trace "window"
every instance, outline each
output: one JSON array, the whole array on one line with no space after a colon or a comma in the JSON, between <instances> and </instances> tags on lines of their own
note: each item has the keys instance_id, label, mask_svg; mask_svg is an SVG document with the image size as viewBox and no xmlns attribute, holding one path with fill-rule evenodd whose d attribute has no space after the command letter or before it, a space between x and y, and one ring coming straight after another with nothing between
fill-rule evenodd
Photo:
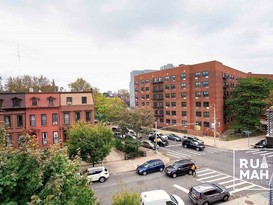
<instances>
[{"instance_id":1,"label":"window","mask_svg":"<svg viewBox=\"0 0 273 205\"><path fill-rule=\"evenodd\" d=\"M172 116L176 116L176 111L172 111L171 114L172 112Z\"/></svg>"},{"instance_id":2,"label":"window","mask_svg":"<svg viewBox=\"0 0 273 205\"><path fill-rule=\"evenodd\" d=\"M201 75L201 73L199 72L195 72L195 78L199 78Z\"/></svg>"},{"instance_id":3,"label":"window","mask_svg":"<svg viewBox=\"0 0 273 205\"><path fill-rule=\"evenodd\" d=\"M187 103L185 102L181 102L181 107L186 107L187 105Z\"/></svg>"},{"instance_id":4,"label":"window","mask_svg":"<svg viewBox=\"0 0 273 205\"><path fill-rule=\"evenodd\" d=\"M175 93L171 93L171 98L176 98L176 94Z\"/></svg>"},{"instance_id":5,"label":"window","mask_svg":"<svg viewBox=\"0 0 273 205\"><path fill-rule=\"evenodd\" d=\"M182 116L187 116L187 112L186 111L182 111Z\"/></svg>"},{"instance_id":6,"label":"window","mask_svg":"<svg viewBox=\"0 0 273 205\"><path fill-rule=\"evenodd\" d=\"M208 91L204 91L203 94L204 97L209 97L209 92Z\"/></svg>"},{"instance_id":7,"label":"window","mask_svg":"<svg viewBox=\"0 0 273 205\"><path fill-rule=\"evenodd\" d=\"M171 89L175 89L175 87L176 89L175 84L171 84Z\"/></svg>"},{"instance_id":8,"label":"window","mask_svg":"<svg viewBox=\"0 0 273 205\"><path fill-rule=\"evenodd\" d=\"M47 144L47 139L48 135L47 137L47 132L42 132L42 144L45 145Z\"/></svg>"},{"instance_id":9,"label":"window","mask_svg":"<svg viewBox=\"0 0 273 205\"><path fill-rule=\"evenodd\" d=\"M82 98L82 104L87 104L87 98L88 97L84 96Z\"/></svg>"},{"instance_id":10,"label":"window","mask_svg":"<svg viewBox=\"0 0 273 205\"><path fill-rule=\"evenodd\" d=\"M168 93L166 93L165 96L165 98L170 98L170 94Z\"/></svg>"},{"instance_id":11,"label":"window","mask_svg":"<svg viewBox=\"0 0 273 205\"><path fill-rule=\"evenodd\" d=\"M201 127L202 126L202 122L200 121L196 121L196 125L199 125Z\"/></svg>"},{"instance_id":12,"label":"window","mask_svg":"<svg viewBox=\"0 0 273 205\"><path fill-rule=\"evenodd\" d=\"M141 91L143 92L145 88L143 87L141 87Z\"/></svg>"},{"instance_id":13,"label":"window","mask_svg":"<svg viewBox=\"0 0 273 205\"><path fill-rule=\"evenodd\" d=\"M70 118L69 113L64 113L64 124L70 124Z\"/></svg>"},{"instance_id":14,"label":"window","mask_svg":"<svg viewBox=\"0 0 273 205\"><path fill-rule=\"evenodd\" d=\"M197 108L201 107L201 102L196 102L196 107L199 107Z\"/></svg>"},{"instance_id":15,"label":"window","mask_svg":"<svg viewBox=\"0 0 273 205\"><path fill-rule=\"evenodd\" d=\"M210 115L210 113L208 112L204 112L203 115L205 117L209 117Z\"/></svg>"},{"instance_id":16,"label":"window","mask_svg":"<svg viewBox=\"0 0 273 205\"><path fill-rule=\"evenodd\" d=\"M173 74L171 77L172 82L173 81L175 81L175 76Z\"/></svg>"},{"instance_id":17,"label":"window","mask_svg":"<svg viewBox=\"0 0 273 205\"><path fill-rule=\"evenodd\" d=\"M72 104L72 97L67 97L66 100L66 104L68 105Z\"/></svg>"},{"instance_id":18,"label":"window","mask_svg":"<svg viewBox=\"0 0 273 205\"><path fill-rule=\"evenodd\" d=\"M203 107L209 107L209 102L203 102Z\"/></svg>"},{"instance_id":19,"label":"window","mask_svg":"<svg viewBox=\"0 0 273 205\"><path fill-rule=\"evenodd\" d=\"M149 99L149 95L146 95L146 99Z\"/></svg>"},{"instance_id":20,"label":"window","mask_svg":"<svg viewBox=\"0 0 273 205\"><path fill-rule=\"evenodd\" d=\"M203 77L208 77L209 76L209 72L207 71L203 71Z\"/></svg>"},{"instance_id":21,"label":"window","mask_svg":"<svg viewBox=\"0 0 273 205\"><path fill-rule=\"evenodd\" d=\"M143 95L141 97L143 101L145 98L145 96Z\"/></svg>"},{"instance_id":22,"label":"window","mask_svg":"<svg viewBox=\"0 0 273 205\"><path fill-rule=\"evenodd\" d=\"M138 92L138 88L135 88L135 92L137 93Z\"/></svg>"},{"instance_id":23,"label":"window","mask_svg":"<svg viewBox=\"0 0 273 205\"><path fill-rule=\"evenodd\" d=\"M195 97L201 97L201 92L195 92Z\"/></svg>"},{"instance_id":24,"label":"window","mask_svg":"<svg viewBox=\"0 0 273 205\"><path fill-rule=\"evenodd\" d=\"M181 88L186 88L186 83L182 83L181 86Z\"/></svg>"},{"instance_id":25,"label":"window","mask_svg":"<svg viewBox=\"0 0 273 205\"><path fill-rule=\"evenodd\" d=\"M75 122L79 121L81 119L80 116L80 112L75 112Z\"/></svg>"},{"instance_id":26,"label":"window","mask_svg":"<svg viewBox=\"0 0 273 205\"><path fill-rule=\"evenodd\" d=\"M88 111L84 113L86 114L86 116L85 120L87 121L85 122L91 122L91 113L92 112Z\"/></svg>"},{"instance_id":27,"label":"window","mask_svg":"<svg viewBox=\"0 0 273 205\"><path fill-rule=\"evenodd\" d=\"M210 126L210 122L204 122L204 127L209 128Z\"/></svg>"},{"instance_id":28,"label":"window","mask_svg":"<svg viewBox=\"0 0 273 205\"><path fill-rule=\"evenodd\" d=\"M202 112L198 111L196 113L196 117L201 117L202 116Z\"/></svg>"},{"instance_id":29,"label":"window","mask_svg":"<svg viewBox=\"0 0 273 205\"><path fill-rule=\"evenodd\" d=\"M23 127L23 115L17 115L17 127Z\"/></svg>"},{"instance_id":30,"label":"window","mask_svg":"<svg viewBox=\"0 0 273 205\"><path fill-rule=\"evenodd\" d=\"M142 81L141 79L141 84L144 84L145 82L144 78Z\"/></svg>"},{"instance_id":31,"label":"window","mask_svg":"<svg viewBox=\"0 0 273 205\"><path fill-rule=\"evenodd\" d=\"M35 115L29 115L30 122L30 126L36 126L36 120Z\"/></svg>"},{"instance_id":32,"label":"window","mask_svg":"<svg viewBox=\"0 0 273 205\"><path fill-rule=\"evenodd\" d=\"M195 85L196 88L201 87L201 82L196 82Z\"/></svg>"},{"instance_id":33,"label":"window","mask_svg":"<svg viewBox=\"0 0 273 205\"><path fill-rule=\"evenodd\" d=\"M176 124L176 120L174 119L172 119L172 124L175 125Z\"/></svg>"},{"instance_id":34,"label":"window","mask_svg":"<svg viewBox=\"0 0 273 205\"><path fill-rule=\"evenodd\" d=\"M170 89L170 85L168 84L166 84L165 87L165 89L168 89L166 90Z\"/></svg>"},{"instance_id":35,"label":"window","mask_svg":"<svg viewBox=\"0 0 273 205\"><path fill-rule=\"evenodd\" d=\"M135 85L138 85L138 81L135 81Z\"/></svg>"},{"instance_id":36,"label":"window","mask_svg":"<svg viewBox=\"0 0 273 205\"><path fill-rule=\"evenodd\" d=\"M52 116L52 123L53 125L57 125L58 123L58 114L57 113L53 113Z\"/></svg>"},{"instance_id":37,"label":"window","mask_svg":"<svg viewBox=\"0 0 273 205\"><path fill-rule=\"evenodd\" d=\"M180 78L184 80L185 78L186 80L186 74L184 73L180 75Z\"/></svg>"},{"instance_id":38,"label":"window","mask_svg":"<svg viewBox=\"0 0 273 205\"><path fill-rule=\"evenodd\" d=\"M170 107L170 102L166 102L165 105L166 103L166 107Z\"/></svg>"},{"instance_id":39,"label":"window","mask_svg":"<svg viewBox=\"0 0 273 205\"><path fill-rule=\"evenodd\" d=\"M13 107L20 107L20 99L18 98L13 98Z\"/></svg>"},{"instance_id":40,"label":"window","mask_svg":"<svg viewBox=\"0 0 273 205\"><path fill-rule=\"evenodd\" d=\"M46 114L41 114L41 125L43 126L47 125L47 118Z\"/></svg>"},{"instance_id":41,"label":"window","mask_svg":"<svg viewBox=\"0 0 273 205\"><path fill-rule=\"evenodd\" d=\"M149 83L149 79L147 79L146 78L145 83Z\"/></svg>"},{"instance_id":42,"label":"window","mask_svg":"<svg viewBox=\"0 0 273 205\"><path fill-rule=\"evenodd\" d=\"M53 143L55 144L59 143L59 140L58 133L59 132L55 131L53 133Z\"/></svg>"},{"instance_id":43,"label":"window","mask_svg":"<svg viewBox=\"0 0 273 205\"><path fill-rule=\"evenodd\" d=\"M166 123L167 125L170 124L170 119L166 119Z\"/></svg>"},{"instance_id":44,"label":"window","mask_svg":"<svg viewBox=\"0 0 273 205\"><path fill-rule=\"evenodd\" d=\"M181 95L182 98L186 98L186 93L184 92L182 92Z\"/></svg>"},{"instance_id":45,"label":"window","mask_svg":"<svg viewBox=\"0 0 273 205\"><path fill-rule=\"evenodd\" d=\"M153 102L153 106L156 107L157 107L158 103L159 102Z\"/></svg>"},{"instance_id":46,"label":"window","mask_svg":"<svg viewBox=\"0 0 273 205\"><path fill-rule=\"evenodd\" d=\"M31 99L32 106L37 106L38 102L38 99L34 97Z\"/></svg>"},{"instance_id":47,"label":"window","mask_svg":"<svg viewBox=\"0 0 273 205\"><path fill-rule=\"evenodd\" d=\"M170 111L168 109L166 112L167 117L168 116L170 115Z\"/></svg>"},{"instance_id":48,"label":"window","mask_svg":"<svg viewBox=\"0 0 273 205\"><path fill-rule=\"evenodd\" d=\"M169 81L169 76L165 76L165 80L166 82Z\"/></svg>"},{"instance_id":49,"label":"window","mask_svg":"<svg viewBox=\"0 0 273 205\"><path fill-rule=\"evenodd\" d=\"M186 120L182 120L182 125L187 125L187 121Z\"/></svg>"},{"instance_id":50,"label":"window","mask_svg":"<svg viewBox=\"0 0 273 205\"><path fill-rule=\"evenodd\" d=\"M138 100L138 96L135 96L135 99Z\"/></svg>"},{"instance_id":51,"label":"window","mask_svg":"<svg viewBox=\"0 0 273 205\"><path fill-rule=\"evenodd\" d=\"M162 82L163 81L161 76L160 78L159 76L158 81L158 82Z\"/></svg>"},{"instance_id":52,"label":"window","mask_svg":"<svg viewBox=\"0 0 273 205\"><path fill-rule=\"evenodd\" d=\"M5 116L4 118L5 124L6 126L11 127L11 116Z\"/></svg>"},{"instance_id":53,"label":"window","mask_svg":"<svg viewBox=\"0 0 273 205\"><path fill-rule=\"evenodd\" d=\"M53 97L49 97L48 100L49 107L50 106L54 106L54 98Z\"/></svg>"},{"instance_id":54,"label":"window","mask_svg":"<svg viewBox=\"0 0 273 205\"><path fill-rule=\"evenodd\" d=\"M146 106L149 106L149 102L146 102Z\"/></svg>"},{"instance_id":55,"label":"window","mask_svg":"<svg viewBox=\"0 0 273 205\"><path fill-rule=\"evenodd\" d=\"M145 87L145 90L148 91L149 91L149 87Z\"/></svg>"},{"instance_id":56,"label":"window","mask_svg":"<svg viewBox=\"0 0 273 205\"><path fill-rule=\"evenodd\" d=\"M176 102L171 102L171 107L176 107Z\"/></svg>"},{"instance_id":57,"label":"window","mask_svg":"<svg viewBox=\"0 0 273 205\"><path fill-rule=\"evenodd\" d=\"M209 82L208 81L204 81L203 83L203 87L209 87Z\"/></svg>"}]
</instances>

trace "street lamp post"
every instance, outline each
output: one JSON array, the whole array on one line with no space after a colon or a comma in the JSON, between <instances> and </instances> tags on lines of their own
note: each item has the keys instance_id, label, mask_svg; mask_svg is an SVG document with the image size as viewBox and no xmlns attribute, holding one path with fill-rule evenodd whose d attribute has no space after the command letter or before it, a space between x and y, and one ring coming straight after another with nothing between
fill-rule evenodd
<instances>
[{"instance_id":1,"label":"street lamp post","mask_svg":"<svg viewBox=\"0 0 273 205\"><path fill-rule=\"evenodd\" d=\"M213 122L214 126L214 147L216 144L216 112L215 103L213 108L214 110L214 118Z\"/></svg>"}]
</instances>

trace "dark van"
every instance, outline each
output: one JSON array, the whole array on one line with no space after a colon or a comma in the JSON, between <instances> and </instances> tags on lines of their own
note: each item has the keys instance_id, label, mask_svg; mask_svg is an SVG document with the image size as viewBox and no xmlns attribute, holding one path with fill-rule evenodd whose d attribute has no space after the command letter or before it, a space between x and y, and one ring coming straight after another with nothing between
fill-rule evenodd
<instances>
[{"instance_id":1,"label":"dark van","mask_svg":"<svg viewBox=\"0 0 273 205\"><path fill-rule=\"evenodd\" d=\"M160 171L161 172L164 170L165 166L163 161L159 159L151 159L153 160L149 160L143 163L142 165L138 165L136 171L139 175L145 175L149 173L156 172Z\"/></svg>"}]
</instances>

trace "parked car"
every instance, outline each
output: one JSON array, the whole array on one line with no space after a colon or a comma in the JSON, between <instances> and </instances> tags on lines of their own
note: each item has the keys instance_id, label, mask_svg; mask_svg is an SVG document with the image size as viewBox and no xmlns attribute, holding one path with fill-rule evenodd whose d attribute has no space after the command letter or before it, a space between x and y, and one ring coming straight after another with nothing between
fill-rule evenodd
<instances>
[{"instance_id":1,"label":"parked car","mask_svg":"<svg viewBox=\"0 0 273 205\"><path fill-rule=\"evenodd\" d=\"M190 169L192 164L195 164L189 159L182 159L184 160L180 160L173 163L172 165L166 166L164 170L166 174L167 175L171 177L175 178L182 175L188 174L192 175L193 174L191 169Z\"/></svg>"},{"instance_id":2,"label":"parked car","mask_svg":"<svg viewBox=\"0 0 273 205\"><path fill-rule=\"evenodd\" d=\"M266 142L268 141L264 139L262 140L261 140L254 145L254 148L273 148L273 144L270 144Z\"/></svg>"},{"instance_id":3,"label":"parked car","mask_svg":"<svg viewBox=\"0 0 273 205\"><path fill-rule=\"evenodd\" d=\"M185 140L197 141L198 142L201 144L205 144L203 143L205 142L197 137L193 136L183 136L182 140L184 141Z\"/></svg>"},{"instance_id":4,"label":"parked car","mask_svg":"<svg viewBox=\"0 0 273 205\"><path fill-rule=\"evenodd\" d=\"M170 140L176 141L180 142L182 140L181 137L180 137L177 135L173 133L171 133L167 135L169 141Z\"/></svg>"},{"instance_id":5,"label":"parked car","mask_svg":"<svg viewBox=\"0 0 273 205\"><path fill-rule=\"evenodd\" d=\"M106 180L109 176L109 171L104 166L100 166L98 167L94 167L88 168L84 171L87 173L87 177L91 182L98 181L102 183L106 181Z\"/></svg>"},{"instance_id":6,"label":"parked car","mask_svg":"<svg viewBox=\"0 0 273 205\"><path fill-rule=\"evenodd\" d=\"M197 205L208 205L215 202L222 201L228 201L230 194L227 189L223 186L219 184L213 183L203 183L194 186L190 188L188 195L188 196L193 203Z\"/></svg>"},{"instance_id":7,"label":"parked car","mask_svg":"<svg viewBox=\"0 0 273 205\"><path fill-rule=\"evenodd\" d=\"M153 160L149 160L145 162L141 165L138 165L136 171L139 175L145 175L149 173L156 172L160 171L161 172L164 170L165 166L164 162L160 159L151 159Z\"/></svg>"},{"instance_id":8,"label":"parked car","mask_svg":"<svg viewBox=\"0 0 273 205\"><path fill-rule=\"evenodd\" d=\"M152 132L154 133L150 133L149 136L150 137L151 136L155 136L164 140L167 140L168 139L167 135L165 135L160 132Z\"/></svg>"},{"instance_id":9,"label":"parked car","mask_svg":"<svg viewBox=\"0 0 273 205\"><path fill-rule=\"evenodd\" d=\"M168 194L165 190L154 190L150 191L142 192L140 195L140 205L164 205L168 204L173 205L185 205L185 204L181 198L179 196L175 195Z\"/></svg>"},{"instance_id":10,"label":"parked car","mask_svg":"<svg viewBox=\"0 0 273 205\"><path fill-rule=\"evenodd\" d=\"M141 146L151 149L155 150L156 147L158 149L159 146L155 144L156 143L149 141L151 140L144 140L142 141L141 142Z\"/></svg>"},{"instance_id":11,"label":"parked car","mask_svg":"<svg viewBox=\"0 0 273 205\"><path fill-rule=\"evenodd\" d=\"M150 140L152 142L156 142L157 139L157 145L161 147L164 147L169 145L169 144L168 140L166 140L160 137L161 136L156 137L156 135L151 135L153 136L149 136L148 140Z\"/></svg>"},{"instance_id":12,"label":"parked car","mask_svg":"<svg viewBox=\"0 0 273 205\"><path fill-rule=\"evenodd\" d=\"M205 146L204 143L201 143L195 140L186 139L186 141L185 139L182 143L182 146L186 148L190 148L194 149L198 151L200 151L204 150Z\"/></svg>"}]
</instances>

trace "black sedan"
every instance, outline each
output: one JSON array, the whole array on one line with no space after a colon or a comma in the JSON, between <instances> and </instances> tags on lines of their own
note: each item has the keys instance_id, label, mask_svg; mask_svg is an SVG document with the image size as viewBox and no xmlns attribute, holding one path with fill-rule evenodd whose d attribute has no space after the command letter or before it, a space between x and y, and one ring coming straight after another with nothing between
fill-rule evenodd
<instances>
[{"instance_id":1,"label":"black sedan","mask_svg":"<svg viewBox=\"0 0 273 205\"><path fill-rule=\"evenodd\" d=\"M261 140L254 145L254 148L273 148L273 144L266 143L268 142L264 139L262 140Z\"/></svg>"},{"instance_id":2,"label":"black sedan","mask_svg":"<svg viewBox=\"0 0 273 205\"><path fill-rule=\"evenodd\" d=\"M177 135L173 133L167 135L169 141L170 140L176 141L180 142L181 141L181 137L180 137Z\"/></svg>"}]
</instances>

